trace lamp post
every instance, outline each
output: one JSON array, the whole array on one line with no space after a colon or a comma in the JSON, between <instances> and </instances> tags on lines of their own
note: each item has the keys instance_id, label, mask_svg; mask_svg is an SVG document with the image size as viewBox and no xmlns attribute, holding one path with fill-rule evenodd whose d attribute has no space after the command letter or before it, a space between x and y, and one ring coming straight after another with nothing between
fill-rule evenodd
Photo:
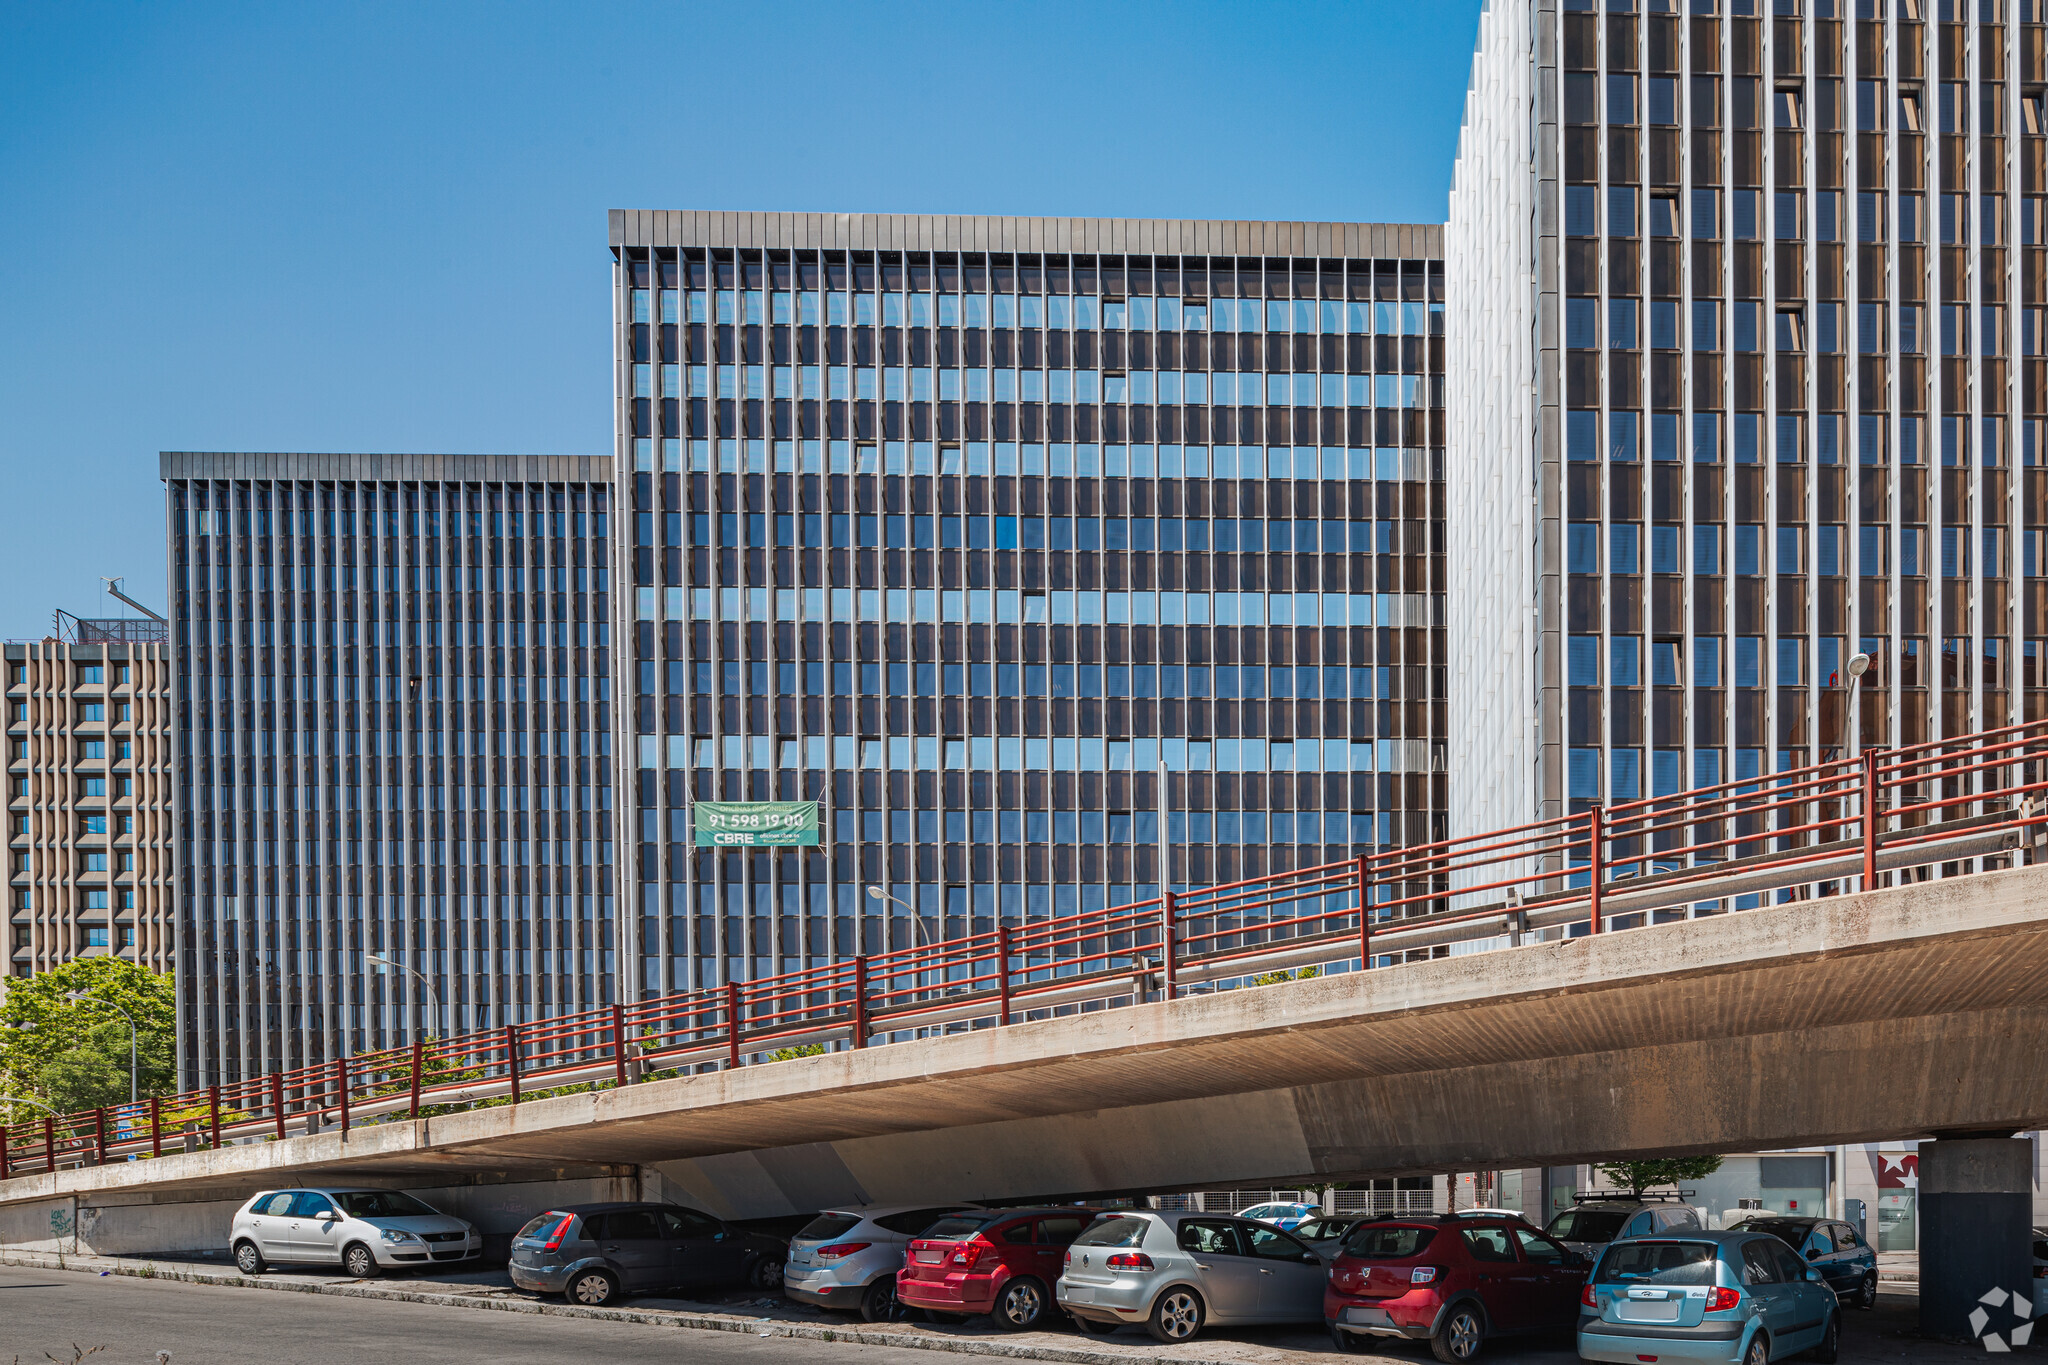
<instances>
[{"instance_id":1,"label":"lamp post","mask_svg":"<svg viewBox=\"0 0 2048 1365\"><path fill-rule=\"evenodd\" d=\"M42 1110L54 1116L58 1116L57 1111L50 1105L42 1101L26 1097L20 1097L0 1095L0 1105L6 1105L19 1104L32 1106Z\"/></svg>"},{"instance_id":2,"label":"lamp post","mask_svg":"<svg viewBox=\"0 0 2048 1365\"><path fill-rule=\"evenodd\" d=\"M924 946L929 947L930 941L923 928L921 915L910 905L900 898L888 893L880 885L871 885L866 888L869 897L876 900L892 902L902 907L910 914L914 927L913 947L918 946L918 941L922 938Z\"/></svg>"},{"instance_id":3,"label":"lamp post","mask_svg":"<svg viewBox=\"0 0 2048 1365\"><path fill-rule=\"evenodd\" d=\"M372 965L374 971L380 974L389 974L395 971L408 973L419 981L425 988L432 1003L434 1025L437 1031L442 1027L442 1011L437 991L432 981L419 971L395 960L374 954L367 954L365 960Z\"/></svg>"},{"instance_id":4,"label":"lamp post","mask_svg":"<svg viewBox=\"0 0 2048 1365\"><path fill-rule=\"evenodd\" d=\"M1860 729L1854 707L1858 686L1861 678L1870 668L1872 661L1870 654L1860 652L1852 656L1846 665L1849 681L1845 698L1845 712L1843 720L1842 753L1846 759L1853 759L1856 755L1851 738L1860 740Z\"/></svg>"},{"instance_id":5,"label":"lamp post","mask_svg":"<svg viewBox=\"0 0 2048 1365\"><path fill-rule=\"evenodd\" d=\"M65 993L65 999L74 1003L99 1005L114 1010L127 1022L131 1032L130 1106L138 1102L137 1029L133 1019L126 1010L106 1000L76 991Z\"/></svg>"}]
</instances>

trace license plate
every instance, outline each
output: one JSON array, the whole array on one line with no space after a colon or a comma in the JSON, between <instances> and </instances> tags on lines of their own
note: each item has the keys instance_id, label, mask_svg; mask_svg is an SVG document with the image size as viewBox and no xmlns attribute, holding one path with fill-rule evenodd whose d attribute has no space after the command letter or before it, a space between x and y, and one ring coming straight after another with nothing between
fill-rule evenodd
<instances>
[{"instance_id":1,"label":"license plate","mask_svg":"<svg viewBox=\"0 0 2048 1365\"><path fill-rule=\"evenodd\" d=\"M934 1264L942 1262L945 1257L945 1252L941 1250L920 1249L915 1254L916 1262L923 1264Z\"/></svg>"},{"instance_id":2,"label":"license plate","mask_svg":"<svg viewBox=\"0 0 2048 1365\"><path fill-rule=\"evenodd\" d=\"M1390 1316L1385 1309L1357 1306L1350 1306L1345 1309L1345 1321L1350 1324L1383 1326L1391 1324Z\"/></svg>"},{"instance_id":3,"label":"license plate","mask_svg":"<svg viewBox=\"0 0 2048 1365\"><path fill-rule=\"evenodd\" d=\"M804 1266L793 1263L785 1264L783 1273L786 1279L801 1279L810 1273L809 1267Z\"/></svg>"},{"instance_id":4,"label":"license plate","mask_svg":"<svg viewBox=\"0 0 2048 1365\"><path fill-rule=\"evenodd\" d=\"M1085 1303L1093 1303L1095 1299L1094 1287L1082 1285L1069 1286L1067 1297L1070 1302Z\"/></svg>"},{"instance_id":5,"label":"license plate","mask_svg":"<svg viewBox=\"0 0 2048 1365\"><path fill-rule=\"evenodd\" d=\"M1643 1322L1675 1322L1679 1315L1680 1304L1677 1300L1655 1301L1628 1300L1619 1305L1621 1318L1626 1321Z\"/></svg>"}]
</instances>

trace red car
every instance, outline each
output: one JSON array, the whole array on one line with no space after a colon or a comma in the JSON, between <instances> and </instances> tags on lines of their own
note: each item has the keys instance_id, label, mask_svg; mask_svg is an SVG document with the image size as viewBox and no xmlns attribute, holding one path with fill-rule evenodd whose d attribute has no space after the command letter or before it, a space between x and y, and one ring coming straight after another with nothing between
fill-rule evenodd
<instances>
[{"instance_id":1,"label":"red car","mask_svg":"<svg viewBox=\"0 0 2048 1365\"><path fill-rule=\"evenodd\" d=\"M923 1309L932 1316L958 1319L986 1313L999 1328L1020 1331L1046 1326L1057 1315L1053 1287L1059 1278L1064 1252L1096 1215L1092 1208L1064 1207L964 1211L941 1218L908 1244L904 1269L897 1277L896 1296L903 1305Z\"/></svg>"},{"instance_id":2,"label":"red car","mask_svg":"<svg viewBox=\"0 0 2048 1365\"><path fill-rule=\"evenodd\" d=\"M1576 1326L1588 1262L1517 1217L1455 1215L1402 1217L1359 1223L1347 1236L1332 1267L1324 1301L1324 1316L1340 1349L1361 1350L1368 1336L1428 1339L1438 1361L1463 1362L1473 1359L1489 1336L1532 1331L1568 1331Z\"/></svg>"}]
</instances>

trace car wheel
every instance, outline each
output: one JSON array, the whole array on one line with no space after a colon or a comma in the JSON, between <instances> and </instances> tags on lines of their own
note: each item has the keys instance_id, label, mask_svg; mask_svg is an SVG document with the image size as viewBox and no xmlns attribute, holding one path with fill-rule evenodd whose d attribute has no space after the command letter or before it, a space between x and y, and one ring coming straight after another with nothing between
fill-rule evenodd
<instances>
[{"instance_id":1,"label":"car wheel","mask_svg":"<svg viewBox=\"0 0 2048 1365\"><path fill-rule=\"evenodd\" d=\"M240 1273L251 1276L262 1274L267 1268L266 1259L253 1241L243 1240L236 1244L234 1250L234 1260Z\"/></svg>"},{"instance_id":2,"label":"car wheel","mask_svg":"<svg viewBox=\"0 0 2048 1365\"><path fill-rule=\"evenodd\" d=\"M1070 1314L1070 1318L1078 1329L1084 1334L1098 1336L1115 1332L1121 1324L1114 1322L1105 1322Z\"/></svg>"},{"instance_id":3,"label":"car wheel","mask_svg":"<svg viewBox=\"0 0 2048 1365\"><path fill-rule=\"evenodd\" d=\"M1193 1339L1200 1331L1205 1319L1205 1308L1199 1293L1185 1286L1174 1286L1161 1294L1155 1302L1147 1322L1148 1331L1158 1341L1168 1344L1182 1343Z\"/></svg>"},{"instance_id":4,"label":"car wheel","mask_svg":"<svg viewBox=\"0 0 2048 1365\"><path fill-rule=\"evenodd\" d=\"M1862 1282L1854 1298L1855 1306L1863 1310L1873 1310L1877 1301L1878 1287L1878 1275L1873 1270Z\"/></svg>"},{"instance_id":5,"label":"car wheel","mask_svg":"<svg viewBox=\"0 0 2048 1365\"><path fill-rule=\"evenodd\" d=\"M1038 1329L1043 1323L1048 1304L1045 1286L1035 1278L1019 1276L1008 1281L998 1296L990 1317L998 1328L1009 1331L1026 1331Z\"/></svg>"},{"instance_id":6,"label":"car wheel","mask_svg":"<svg viewBox=\"0 0 2048 1365\"><path fill-rule=\"evenodd\" d=\"M344 1270L351 1278L368 1279L376 1277L379 1267L374 1255L369 1247L359 1242L351 1243L344 1249L342 1260Z\"/></svg>"},{"instance_id":7,"label":"car wheel","mask_svg":"<svg viewBox=\"0 0 2048 1365\"><path fill-rule=\"evenodd\" d=\"M782 1264L765 1255L756 1258L748 1270L747 1283L750 1288L761 1291L771 1291L781 1288L783 1281Z\"/></svg>"},{"instance_id":8,"label":"car wheel","mask_svg":"<svg viewBox=\"0 0 2048 1365\"><path fill-rule=\"evenodd\" d=\"M1743 1365L1769 1365L1770 1355L1768 1340L1762 1332L1758 1332L1752 1339L1751 1343L1743 1358Z\"/></svg>"},{"instance_id":9,"label":"car wheel","mask_svg":"<svg viewBox=\"0 0 2048 1365\"><path fill-rule=\"evenodd\" d=\"M1437 1360L1452 1365L1460 1365L1475 1358L1480 1352L1485 1336L1484 1324L1477 1309L1471 1303L1461 1303L1451 1309L1439 1330L1430 1340L1431 1349Z\"/></svg>"},{"instance_id":10,"label":"car wheel","mask_svg":"<svg viewBox=\"0 0 2048 1365\"><path fill-rule=\"evenodd\" d=\"M564 1292L564 1296L570 1303L582 1306L601 1307L615 1302L620 1296L620 1286L618 1280L608 1272L600 1269L592 1269L581 1272L571 1279Z\"/></svg>"},{"instance_id":11,"label":"car wheel","mask_svg":"<svg viewBox=\"0 0 2048 1365\"><path fill-rule=\"evenodd\" d=\"M861 1299L859 1310L863 1320L870 1322L881 1322L890 1320L896 1316L899 1308L893 1277L883 1277L869 1284Z\"/></svg>"},{"instance_id":12,"label":"car wheel","mask_svg":"<svg viewBox=\"0 0 2048 1365\"><path fill-rule=\"evenodd\" d=\"M1823 1365L1834 1365L1839 1355L1840 1324L1839 1313L1831 1313L1824 1329L1821 1341L1811 1349L1811 1358Z\"/></svg>"}]
</instances>

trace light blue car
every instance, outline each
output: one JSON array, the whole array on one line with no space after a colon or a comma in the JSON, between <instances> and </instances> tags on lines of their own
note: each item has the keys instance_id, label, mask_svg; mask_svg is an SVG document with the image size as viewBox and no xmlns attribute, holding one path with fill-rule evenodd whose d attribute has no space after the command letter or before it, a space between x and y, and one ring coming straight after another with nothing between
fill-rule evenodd
<instances>
[{"instance_id":1,"label":"light blue car","mask_svg":"<svg viewBox=\"0 0 2048 1365\"><path fill-rule=\"evenodd\" d=\"M1751 1231L1686 1230L1680 1233L1618 1240L1607 1246L1584 1289L1577 1340L1582 1360L1630 1363L1647 1359L1763 1365L1811 1350L1816 1361L1834 1362L1839 1350L1841 1306L1818 1270L1808 1266L1780 1238Z\"/></svg>"},{"instance_id":2,"label":"light blue car","mask_svg":"<svg viewBox=\"0 0 2048 1365\"><path fill-rule=\"evenodd\" d=\"M1239 1212L1238 1217L1266 1223L1284 1230L1291 1230L1306 1220L1319 1216L1322 1211L1317 1204L1282 1201L1257 1205Z\"/></svg>"}]
</instances>

